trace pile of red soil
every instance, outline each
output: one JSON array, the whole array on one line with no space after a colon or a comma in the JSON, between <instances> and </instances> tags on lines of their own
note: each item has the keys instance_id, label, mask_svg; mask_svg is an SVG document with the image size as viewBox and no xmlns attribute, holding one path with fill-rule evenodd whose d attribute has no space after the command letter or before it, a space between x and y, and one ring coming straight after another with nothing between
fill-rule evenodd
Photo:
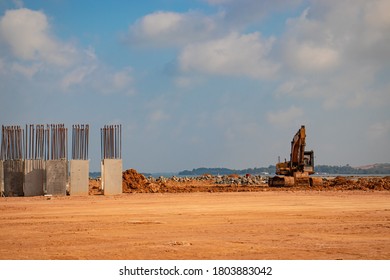
<instances>
[{"instance_id":1,"label":"pile of red soil","mask_svg":"<svg viewBox=\"0 0 390 280\"><path fill-rule=\"evenodd\" d=\"M376 190L381 191L386 190L390 190L390 176L384 177L346 177L338 176L333 179L329 180L324 179L323 189L344 190L364 190L362 191Z\"/></svg>"},{"instance_id":2,"label":"pile of red soil","mask_svg":"<svg viewBox=\"0 0 390 280\"><path fill-rule=\"evenodd\" d=\"M148 185L148 181L145 177L145 176L139 173L134 169L130 169L125 171L122 173L122 191L125 193L129 193L138 191L142 192L141 190L145 189Z\"/></svg>"},{"instance_id":3,"label":"pile of red soil","mask_svg":"<svg viewBox=\"0 0 390 280\"><path fill-rule=\"evenodd\" d=\"M102 190L101 189L101 180L99 179L89 179L89 195L98 195L103 194Z\"/></svg>"}]
</instances>

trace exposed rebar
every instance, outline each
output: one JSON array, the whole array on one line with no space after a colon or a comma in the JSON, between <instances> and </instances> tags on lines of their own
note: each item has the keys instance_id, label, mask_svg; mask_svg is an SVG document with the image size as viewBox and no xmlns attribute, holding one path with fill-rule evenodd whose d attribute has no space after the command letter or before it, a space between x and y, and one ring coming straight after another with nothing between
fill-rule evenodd
<instances>
[{"instance_id":1,"label":"exposed rebar","mask_svg":"<svg viewBox=\"0 0 390 280\"><path fill-rule=\"evenodd\" d=\"M121 139L121 125L105 125L101 130L101 158L104 159L120 159L121 157L121 144L122 146Z\"/></svg>"},{"instance_id":2,"label":"exposed rebar","mask_svg":"<svg viewBox=\"0 0 390 280\"><path fill-rule=\"evenodd\" d=\"M25 144L24 131L20 126L4 126L3 124L2 129L1 143L0 158L2 160L16 160L23 159L24 151Z\"/></svg>"},{"instance_id":3,"label":"exposed rebar","mask_svg":"<svg viewBox=\"0 0 390 280\"><path fill-rule=\"evenodd\" d=\"M87 160L88 158L88 152L89 130L89 126L87 123L86 125L82 124L83 125L73 125L72 128L72 159L76 160L74 159Z\"/></svg>"}]
</instances>

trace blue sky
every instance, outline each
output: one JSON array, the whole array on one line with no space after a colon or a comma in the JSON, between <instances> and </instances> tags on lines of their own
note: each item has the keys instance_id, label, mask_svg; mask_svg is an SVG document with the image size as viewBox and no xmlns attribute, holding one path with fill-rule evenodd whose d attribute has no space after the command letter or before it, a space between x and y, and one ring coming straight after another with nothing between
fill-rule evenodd
<instances>
[{"instance_id":1,"label":"blue sky","mask_svg":"<svg viewBox=\"0 0 390 280\"><path fill-rule=\"evenodd\" d=\"M123 124L123 167L136 169L142 172L163 172L205 167L249 168L275 164L279 155L283 159L289 157L291 139L302 123L307 127L307 148L315 151L317 164L360 166L373 163L390 162L390 81L390 2L385 0L304 1L216 0L179 1L171 0L147 1L0 1L0 123L6 125L64 123L70 128L72 124L89 123L91 128L90 145L91 170L96 171L100 169L100 128L106 124Z\"/></svg>"}]
</instances>

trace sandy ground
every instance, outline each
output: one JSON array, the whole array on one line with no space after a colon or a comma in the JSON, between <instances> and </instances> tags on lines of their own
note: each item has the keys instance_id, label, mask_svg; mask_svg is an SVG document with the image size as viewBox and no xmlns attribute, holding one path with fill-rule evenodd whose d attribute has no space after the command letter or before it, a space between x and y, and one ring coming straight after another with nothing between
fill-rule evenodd
<instances>
[{"instance_id":1,"label":"sandy ground","mask_svg":"<svg viewBox=\"0 0 390 280\"><path fill-rule=\"evenodd\" d=\"M115 196L59 197L18 197L0 198L0 259L390 259L390 191L365 192L361 191L330 191L324 192L308 191L264 192L135 194L124 194Z\"/></svg>"}]
</instances>

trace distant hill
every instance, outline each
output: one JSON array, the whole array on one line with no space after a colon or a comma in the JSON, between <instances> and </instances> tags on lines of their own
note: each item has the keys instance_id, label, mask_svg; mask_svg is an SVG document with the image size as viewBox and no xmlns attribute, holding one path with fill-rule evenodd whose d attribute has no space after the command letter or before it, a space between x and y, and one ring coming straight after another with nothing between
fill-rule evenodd
<instances>
[{"instance_id":1,"label":"distant hill","mask_svg":"<svg viewBox=\"0 0 390 280\"><path fill-rule=\"evenodd\" d=\"M352 167L349 165L341 166L319 165L315 166L315 168L316 172L320 173L337 174L390 174L390 163L378 163L376 164L368 165L357 167Z\"/></svg>"},{"instance_id":2,"label":"distant hill","mask_svg":"<svg viewBox=\"0 0 390 280\"><path fill-rule=\"evenodd\" d=\"M341 166L323 165L319 165L315 166L315 170L317 173L338 174L390 174L390 163L379 163L375 164L358 167L353 167L349 165ZM276 169L274 165L269 165L271 166L265 167L251 168L239 170L226 168L207 168L203 167L190 170L185 170L178 173L179 175L186 176L199 176L205 174L217 175L240 174L240 175L247 174L274 174Z\"/></svg>"},{"instance_id":3,"label":"distant hill","mask_svg":"<svg viewBox=\"0 0 390 280\"><path fill-rule=\"evenodd\" d=\"M92 178L96 179L97 178L101 176L101 172L89 172L89 177Z\"/></svg>"},{"instance_id":4,"label":"distant hill","mask_svg":"<svg viewBox=\"0 0 390 280\"><path fill-rule=\"evenodd\" d=\"M205 174L218 175L239 174L239 175L248 174L268 174L275 173L275 166L271 165L269 167L251 168L239 170L226 168L207 168L203 167L190 170L185 170L178 173L179 175L186 176L197 176Z\"/></svg>"}]
</instances>

